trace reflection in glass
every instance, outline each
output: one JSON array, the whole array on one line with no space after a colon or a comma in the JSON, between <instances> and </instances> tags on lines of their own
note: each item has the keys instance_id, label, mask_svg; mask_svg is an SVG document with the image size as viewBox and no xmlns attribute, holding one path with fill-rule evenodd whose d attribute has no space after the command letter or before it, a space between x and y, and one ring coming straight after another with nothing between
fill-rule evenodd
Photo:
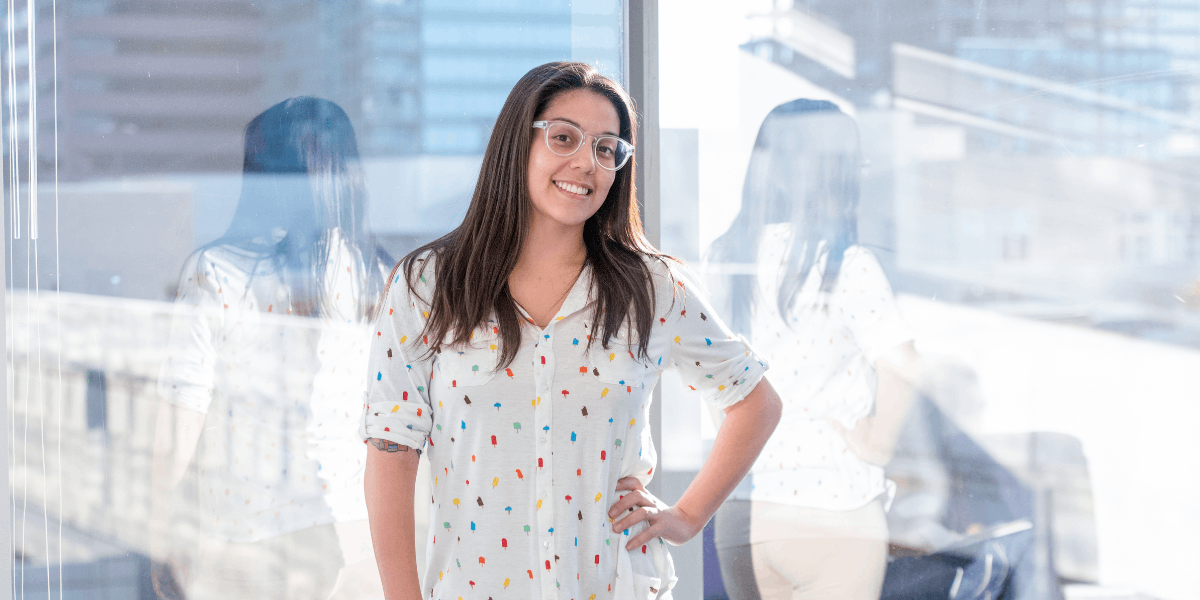
<instances>
[{"instance_id":1,"label":"reflection in glass","mask_svg":"<svg viewBox=\"0 0 1200 600\"><path fill-rule=\"evenodd\" d=\"M857 241L857 219L861 157L856 123L830 102L800 99L776 107L764 120L752 152L738 216L711 248L708 270L727 299L733 324L772 365L775 384L785 402L782 421L748 475L716 516L715 540L729 598L791 598L794 591L819 597L879 598L888 554L888 531L884 513L896 490L883 474L910 401L907 370L915 359L911 336L898 313L888 280L873 253Z\"/></svg>"},{"instance_id":2,"label":"reflection in glass","mask_svg":"<svg viewBox=\"0 0 1200 600\"><path fill-rule=\"evenodd\" d=\"M270 105L296 95L319 96L337 103L352 121L370 194L370 234L395 257L442 235L461 219L491 126L510 86L530 67L552 60L581 59L620 80L625 13L619 0L360 1L172 2L149 0L50 2L16 2L6 22L13 39L3 87L6 184L6 290L10 433L8 447L15 596L57 595L60 587L96 598L113 589L148 586L153 441L159 409L158 379L174 320L182 266L198 247L227 234L244 188L305 187L279 178L242 176L246 124ZM212 477L206 433L176 492L173 527L184 541L198 540L201 467ZM318 273L290 257L284 267L294 312L322 318L293 319L285 329L320 328L338 318L313 302ZM253 254L255 236L273 242L272 228L256 222L264 206L248 220L258 233L236 232L206 254ZM215 397L208 411L209 434L229 424L220 414L227 397ZM251 284L256 290L272 278L270 260L260 264ZM289 353L289 378L312 374ZM40 241L30 240L33 213L40 214ZM447 29L485 33L480 36L442 35ZM425 510L416 515L423 545ZM285 379L289 393L307 383ZM277 369L264 369L262 377L280 379ZM331 243L329 260L342 260ZM347 277L344 259L334 270Z\"/></svg>"},{"instance_id":3,"label":"reflection in glass","mask_svg":"<svg viewBox=\"0 0 1200 600\"><path fill-rule=\"evenodd\" d=\"M247 124L241 197L226 234L195 251L182 267L169 347L158 385L164 403L159 414L155 444L155 542L174 570L159 569L158 586L163 594L171 577L194 598L305 598L352 597L379 587L370 550L363 493L363 451L355 435L364 382L369 323L392 261L376 245L366 218L367 197L354 130L345 112L331 101L299 96L273 106ZM171 517L172 491L183 477L194 454L199 468L200 532L184 532Z\"/></svg>"}]
</instances>

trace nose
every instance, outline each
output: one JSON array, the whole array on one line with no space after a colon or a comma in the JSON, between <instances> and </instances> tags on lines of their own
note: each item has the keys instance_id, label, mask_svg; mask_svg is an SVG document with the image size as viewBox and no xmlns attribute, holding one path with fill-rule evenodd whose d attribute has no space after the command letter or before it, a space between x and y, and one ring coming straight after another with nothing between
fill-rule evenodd
<instances>
[{"instance_id":1,"label":"nose","mask_svg":"<svg viewBox=\"0 0 1200 600\"><path fill-rule=\"evenodd\" d=\"M571 166L586 173L590 173L594 172L596 168L594 143L595 145L595 139L588 141L586 137L585 140L578 149L571 157Z\"/></svg>"}]
</instances>

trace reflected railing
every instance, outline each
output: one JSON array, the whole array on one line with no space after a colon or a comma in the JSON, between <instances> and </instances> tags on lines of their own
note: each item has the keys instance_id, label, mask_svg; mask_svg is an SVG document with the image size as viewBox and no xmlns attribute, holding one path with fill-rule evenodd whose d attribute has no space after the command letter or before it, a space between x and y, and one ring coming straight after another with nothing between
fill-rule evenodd
<instances>
[{"instance_id":1,"label":"reflected railing","mask_svg":"<svg viewBox=\"0 0 1200 600\"><path fill-rule=\"evenodd\" d=\"M55 598L61 585L67 591L94 598L121 588L136 598L156 598L150 579L152 564L166 548L182 557L174 575L186 578L197 551L196 543L202 536L200 470L215 460L237 460L233 455L197 456L171 497L173 517L163 540L150 528L154 497L153 471L156 421L165 405L156 389L176 307L172 303L68 293L43 295L36 302L23 290L8 290L9 333L10 415L12 420L11 473L15 591L27 598L45 597L47 588ZM287 468L306 460L305 451L293 451L273 460L260 472L279 481L263 481L279 487L287 485L276 466L281 458L289 462L281 471L303 472L303 467ZM330 548L312 547L289 557L288 569L299 571L328 561ZM426 502L417 502L417 546L423 547L427 511ZM209 414L207 435L227 435L217 416ZM217 597L237 597L237 590L200 589ZM311 319L294 318L294 328L321 327ZM428 485L418 478L417 497L428 497Z\"/></svg>"}]
</instances>

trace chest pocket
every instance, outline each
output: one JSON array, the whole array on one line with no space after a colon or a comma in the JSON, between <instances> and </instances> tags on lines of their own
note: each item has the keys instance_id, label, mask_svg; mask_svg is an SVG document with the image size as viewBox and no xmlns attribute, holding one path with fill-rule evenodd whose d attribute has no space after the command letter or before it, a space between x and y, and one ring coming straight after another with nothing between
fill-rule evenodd
<instances>
[{"instance_id":1,"label":"chest pocket","mask_svg":"<svg viewBox=\"0 0 1200 600\"><path fill-rule=\"evenodd\" d=\"M630 338L627 327L623 327L618 334L609 341L609 347L605 348L597 341L589 351L590 372L612 392L632 393L645 388L646 383L656 371L647 360L636 357L637 345L630 345Z\"/></svg>"},{"instance_id":2,"label":"chest pocket","mask_svg":"<svg viewBox=\"0 0 1200 600\"><path fill-rule=\"evenodd\" d=\"M499 334L495 324L489 322L486 326L476 328L467 344L458 346L444 345L436 360L443 384L448 388L470 387L484 385L491 381L494 376L499 357L498 347L499 343Z\"/></svg>"}]
</instances>

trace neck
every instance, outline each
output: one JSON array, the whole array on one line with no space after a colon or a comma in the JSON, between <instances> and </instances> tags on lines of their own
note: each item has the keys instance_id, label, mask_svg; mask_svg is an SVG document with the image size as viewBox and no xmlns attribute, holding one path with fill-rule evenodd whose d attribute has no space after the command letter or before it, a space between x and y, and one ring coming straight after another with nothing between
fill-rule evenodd
<instances>
[{"instance_id":1,"label":"neck","mask_svg":"<svg viewBox=\"0 0 1200 600\"><path fill-rule=\"evenodd\" d=\"M583 238L583 224L576 227L565 226L535 217L532 220L518 259L517 270L527 270L534 273L545 273L564 268L580 269L586 260L587 254Z\"/></svg>"}]
</instances>

